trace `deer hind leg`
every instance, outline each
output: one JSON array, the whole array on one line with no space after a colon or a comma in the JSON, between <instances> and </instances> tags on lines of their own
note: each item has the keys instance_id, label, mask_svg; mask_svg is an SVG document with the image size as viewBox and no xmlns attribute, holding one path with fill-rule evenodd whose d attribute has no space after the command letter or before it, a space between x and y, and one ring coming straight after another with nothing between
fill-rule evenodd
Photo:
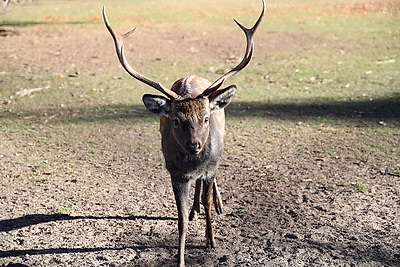
<instances>
[{"instance_id":1,"label":"deer hind leg","mask_svg":"<svg viewBox=\"0 0 400 267\"><path fill-rule=\"evenodd\" d=\"M178 260L178 266L184 266L185 245L186 237L188 230L188 198L190 186L190 182L180 182L172 181L173 189L175 197L178 213L178 227L179 237Z\"/></svg>"},{"instance_id":2,"label":"deer hind leg","mask_svg":"<svg viewBox=\"0 0 400 267\"><path fill-rule=\"evenodd\" d=\"M215 178L214 177L213 188L213 200L215 209L217 214L219 215L223 213L223 205L220 193L218 187L217 183L217 179Z\"/></svg>"},{"instance_id":3,"label":"deer hind leg","mask_svg":"<svg viewBox=\"0 0 400 267\"><path fill-rule=\"evenodd\" d=\"M196 182L195 188L195 192L193 204L191 211L189 215L189 219L190 221L194 221L198 219L200 212L200 200L201 184L202 182L199 178Z\"/></svg>"},{"instance_id":4,"label":"deer hind leg","mask_svg":"<svg viewBox=\"0 0 400 267\"><path fill-rule=\"evenodd\" d=\"M212 229L212 225L211 208L213 200L212 195L214 181L215 180L212 179L208 180L204 180L203 183L203 189L202 200L205 212L206 222L206 230L207 246L214 249L215 245L214 234Z\"/></svg>"}]
</instances>

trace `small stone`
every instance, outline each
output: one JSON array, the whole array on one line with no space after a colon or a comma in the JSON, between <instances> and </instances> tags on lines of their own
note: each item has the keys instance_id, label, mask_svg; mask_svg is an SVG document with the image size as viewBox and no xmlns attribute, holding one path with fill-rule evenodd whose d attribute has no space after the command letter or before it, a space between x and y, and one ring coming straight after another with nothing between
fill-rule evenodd
<instances>
[{"instance_id":1,"label":"small stone","mask_svg":"<svg viewBox=\"0 0 400 267\"><path fill-rule=\"evenodd\" d=\"M221 263L229 261L228 260L228 256L226 255L222 256L224 257L219 258L219 262Z\"/></svg>"},{"instance_id":2,"label":"small stone","mask_svg":"<svg viewBox=\"0 0 400 267\"><path fill-rule=\"evenodd\" d=\"M293 239L298 239L299 238L296 234L290 233L288 234L287 234L283 237Z\"/></svg>"}]
</instances>

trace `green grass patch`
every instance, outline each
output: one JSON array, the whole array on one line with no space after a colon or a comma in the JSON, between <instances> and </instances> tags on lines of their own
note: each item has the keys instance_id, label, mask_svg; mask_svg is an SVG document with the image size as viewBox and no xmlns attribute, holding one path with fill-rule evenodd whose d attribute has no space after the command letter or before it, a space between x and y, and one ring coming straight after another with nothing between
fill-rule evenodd
<instances>
[{"instance_id":1,"label":"green grass patch","mask_svg":"<svg viewBox=\"0 0 400 267\"><path fill-rule=\"evenodd\" d=\"M44 183L48 181L48 178L46 177L39 177L41 178L37 178L36 181L40 183Z\"/></svg>"},{"instance_id":2,"label":"green grass patch","mask_svg":"<svg viewBox=\"0 0 400 267\"><path fill-rule=\"evenodd\" d=\"M343 187L349 187L354 189L355 191L360 192L364 192L368 190L369 188L369 186L360 182L341 182L336 185L336 186Z\"/></svg>"},{"instance_id":3,"label":"green grass patch","mask_svg":"<svg viewBox=\"0 0 400 267\"><path fill-rule=\"evenodd\" d=\"M267 14L255 38L256 46L254 58L248 67L228 83L238 85L238 91L233 101L227 109L228 127L227 141L235 144L238 139L243 146L230 147L231 154L241 155L243 150L253 151L261 157L269 155L264 148L277 149L280 140L289 139L310 145L309 137L313 138L313 144L323 144L324 155L345 153L351 158L394 165L397 161L400 120L400 26L397 1L376 1L366 5L367 1L292 1L267 1ZM33 146L42 149L51 146L81 147L84 143L90 149L100 149L105 142L116 142L121 146L143 151L152 158L157 152L154 147L159 145L158 118L146 110L141 102L142 94L155 92L127 76L114 60L115 69L94 65L75 73L68 67L61 73L11 73L0 71L0 131L3 137L2 143L23 148ZM234 28L233 16L247 25L253 23L261 8L261 1L206 1L200 2L192 1L107 1L35 1L30 5L14 7L0 18L0 28L18 30L22 28L44 29L59 27L67 32L71 28L104 28L101 18L102 4L106 5L111 22L118 28L128 29L132 26L177 29L195 29L213 36L226 34L224 30ZM221 62L192 61L190 57L172 62L168 60L148 60L139 70L168 86L181 77L194 74L213 80L235 64L223 61L224 54L242 56L241 47L234 49L229 45L229 52L221 50ZM137 140L109 137L122 131L131 135L134 128L146 133L156 131L147 139ZM16 93L33 88L46 88L22 97ZM10 64L23 64L4 52L4 60ZM249 141L254 135L264 135L263 139L257 142ZM93 136L102 131L104 139L96 140ZM104 39L109 37L104 29ZM333 137L336 143L328 142Z\"/></svg>"},{"instance_id":4,"label":"green grass patch","mask_svg":"<svg viewBox=\"0 0 400 267\"><path fill-rule=\"evenodd\" d=\"M54 212L55 214L66 215L70 214L72 210L72 209L73 208L64 206L60 206L56 208Z\"/></svg>"}]
</instances>

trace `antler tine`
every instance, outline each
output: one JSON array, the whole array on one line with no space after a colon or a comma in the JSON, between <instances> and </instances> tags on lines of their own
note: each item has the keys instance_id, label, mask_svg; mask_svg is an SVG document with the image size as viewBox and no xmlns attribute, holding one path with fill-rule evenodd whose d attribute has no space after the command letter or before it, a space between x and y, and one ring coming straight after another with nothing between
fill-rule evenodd
<instances>
[{"instance_id":1,"label":"antler tine","mask_svg":"<svg viewBox=\"0 0 400 267\"><path fill-rule=\"evenodd\" d=\"M205 90L200 96L205 96L209 95L215 91L228 79L235 75L243 69L248 65L252 57L254 50L254 44L253 37L255 32L259 26L265 13L265 4L264 0L262 0L263 7L260 15L256 22L252 28L247 28L240 23L235 19L234 20L237 25L242 29L246 37L247 46L246 47L245 55L240 63L222 76L218 79Z\"/></svg>"},{"instance_id":2,"label":"antler tine","mask_svg":"<svg viewBox=\"0 0 400 267\"><path fill-rule=\"evenodd\" d=\"M171 99L178 99L181 97L171 90L164 87L159 83L152 80L146 77L135 70L128 62L125 56L124 51L124 39L130 35L134 32L136 28L135 28L128 32L122 35L117 35L111 27L106 14L105 8L103 5L103 11L102 11L104 22L113 39L114 43L115 43L116 53L119 60L124 69L133 77L138 80L154 88L164 94Z\"/></svg>"}]
</instances>

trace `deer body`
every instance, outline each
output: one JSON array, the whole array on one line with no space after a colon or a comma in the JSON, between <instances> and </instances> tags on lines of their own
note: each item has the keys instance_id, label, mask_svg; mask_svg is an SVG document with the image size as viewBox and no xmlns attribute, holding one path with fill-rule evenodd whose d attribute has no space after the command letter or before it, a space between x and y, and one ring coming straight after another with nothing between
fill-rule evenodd
<instances>
[{"instance_id":1,"label":"deer body","mask_svg":"<svg viewBox=\"0 0 400 267\"><path fill-rule=\"evenodd\" d=\"M194 99L199 95L211 84L208 80L194 76L191 76L177 81L171 89L186 100L176 103L171 115L163 115L160 119L160 130L162 137L162 149L166 163L166 167L172 177L181 177L182 180L188 180L207 179L213 176L217 167L223 148L223 139L225 118L224 109L219 109L211 112L208 101ZM180 120L187 125L182 125L180 133L174 132L174 120ZM208 127L204 127L204 118L208 118ZM200 150L196 154L196 149Z\"/></svg>"},{"instance_id":2,"label":"deer body","mask_svg":"<svg viewBox=\"0 0 400 267\"><path fill-rule=\"evenodd\" d=\"M193 86L197 81L201 81L208 85L205 80L197 77L189 77L193 82L176 88L177 92L186 99L171 103L171 108L168 114L161 113L160 125L162 150L164 155L166 167L171 176L172 185L178 210L179 249L178 255L180 263L184 264L184 251L189 219L195 219L200 211L199 199L201 183L203 183L202 201L206 217L206 230L207 246L215 247L211 218L212 195L214 187L214 194L218 200L217 213L222 209L222 202L217 188L215 176L223 148L223 139L225 115L222 106L217 105L207 98L196 99L199 93L203 92L205 88L201 85ZM188 212L189 191L192 181L196 181L195 200L191 213ZM235 87L230 87L226 98L218 100L228 104L235 92ZM145 95L143 99L147 108L152 97Z\"/></svg>"},{"instance_id":3,"label":"deer body","mask_svg":"<svg viewBox=\"0 0 400 267\"><path fill-rule=\"evenodd\" d=\"M208 179L213 176L217 167L223 148L223 131L217 123L219 118L216 118L224 114L209 114L209 127L200 133L196 132L195 127L202 128L204 127L201 122L198 122L200 114L188 117L186 117L183 127L187 128L180 131L187 134L186 140L176 139L180 134L176 132L174 123L169 117L165 116L161 117L160 122L160 129L162 137L162 149L166 164L166 168L174 179L184 181L190 181L200 179ZM191 103L192 101L186 101L177 105L178 110L183 107L189 109L200 106L204 103ZM207 111L207 109L202 110Z\"/></svg>"},{"instance_id":4,"label":"deer body","mask_svg":"<svg viewBox=\"0 0 400 267\"><path fill-rule=\"evenodd\" d=\"M204 207L206 218L206 230L207 246L216 247L212 228L211 207L214 197L217 214L222 212L222 203L216 182L216 173L223 148L223 140L225 116L223 108L228 105L236 91L236 86L231 86L209 97L198 97L211 83L204 79L195 76L191 76L177 81L171 89L184 98L183 100L171 101L163 97L151 95L144 95L143 100L144 104L151 112L161 115L160 124L160 130L162 137L162 149L166 163L166 167L170 174L178 212L179 248L179 262L184 264L184 254L185 240L188 228L188 220L196 219L200 209L199 199L201 182L203 182L202 202ZM193 208L189 215L188 208L189 191L192 181L196 181L196 187Z\"/></svg>"},{"instance_id":5,"label":"deer body","mask_svg":"<svg viewBox=\"0 0 400 267\"><path fill-rule=\"evenodd\" d=\"M223 89L219 89L224 82L247 66L251 59L254 47L253 36L260 23L265 12L265 4L263 0L263 10L253 27L248 29L235 20L246 36L247 45L244 57L240 63L222 76L213 83L205 79L195 76L191 76L180 79L169 89L137 72L125 59L123 40L135 31L133 30L121 36L116 34L111 27L103 7L103 19L114 41L117 55L121 64L128 73L136 79L154 88L166 96L145 94L142 101L148 110L160 116L160 128L162 149L167 169L170 175L178 212L178 229L179 235L178 266L184 266L184 260L185 242L188 229L188 221L196 219L200 211L200 191L203 184L202 199L206 221L206 238L208 247L216 247L212 227L211 207L213 203L218 214L222 213L222 203L216 180L216 174L223 149L223 140L225 124L224 108L230 103L236 91L236 86L233 85ZM195 181L196 185L193 206L190 213L188 209L189 191L191 184Z\"/></svg>"}]
</instances>

